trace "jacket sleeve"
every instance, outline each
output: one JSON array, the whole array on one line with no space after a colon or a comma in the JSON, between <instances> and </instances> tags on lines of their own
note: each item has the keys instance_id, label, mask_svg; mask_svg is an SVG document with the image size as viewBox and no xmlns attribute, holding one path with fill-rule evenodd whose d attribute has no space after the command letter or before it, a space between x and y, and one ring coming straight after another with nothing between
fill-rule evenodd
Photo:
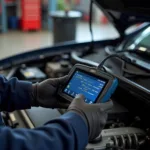
<instances>
[{"instance_id":1,"label":"jacket sleeve","mask_svg":"<svg viewBox=\"0 0 150 150\"><path fill-rule=\"evenodd\" d=\"M80 116L73 112L69 112L58 119L48 122L45 126L31 130L29 129L15 129L13 130L9 128L5 127L0 129L0 144L1 150L11 149L12 150L23 150L21 149L30 150L80 150L84 150L88 142L88 130L86 125L82 118Z\"/></svg>"},{"instance_id":2,"label":"jacket sleeve","mask_svg":"<svg viewBox=\"0 0 150 150\"><path fill-rule=\"evenodd\" d=\"M20 82L17 78L13 78L9 80L8 80L4 77L0 75L0 111L6 111L10 112L11 111L23 109L27 109L31 107L31 101L30 103L31 98L32 84L31 82L21 81Z\"/></svg>"}]
</instances>

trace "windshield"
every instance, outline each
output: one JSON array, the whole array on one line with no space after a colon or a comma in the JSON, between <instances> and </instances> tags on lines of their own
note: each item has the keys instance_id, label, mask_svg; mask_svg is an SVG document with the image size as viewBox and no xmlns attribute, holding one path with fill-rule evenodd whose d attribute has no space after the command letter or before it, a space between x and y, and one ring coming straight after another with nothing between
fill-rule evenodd
<instances>
[{"instance_id":1,"label":"windshield","mask_svg":"<svg viewBox=\"0 0 150 150\"><path fill-rule=\"evenodd\" d=\"M148 35L140 41L139 45L140 45L144 47L150 48L150 34Z\"/></svg>"},{"instance_id":2,"label":"windshield","mask_svg":"<svg viewBox=\"0 0 150 150\"><path fill-rule=\"evenodd\" d=\"M139 48L145 50L143 49L147 50L145 49L150 49L150 41L149 43L150 39L150 27L148 27L148 28L141 32L130 40L126 45L126 49L128 47L132 49Z\"/></svg>"},{"instance_id":3,"label":"windshield","mask_svg":"<svg viewBox=\"0 0 150 150\"><path fill-rule=\"evenodd\" d=\"M150 39L150 27L145 30L139 35L137 37L135 40L136 45L145 47L146 48L150 48L150 41L149 43Z\"/></svg>"}]
</instances>

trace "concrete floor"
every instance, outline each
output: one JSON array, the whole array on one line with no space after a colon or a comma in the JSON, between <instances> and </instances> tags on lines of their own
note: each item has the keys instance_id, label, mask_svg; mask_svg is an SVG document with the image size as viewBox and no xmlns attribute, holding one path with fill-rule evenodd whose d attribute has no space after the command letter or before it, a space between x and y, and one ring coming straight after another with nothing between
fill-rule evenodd
<instances>
[{"instance_id":1,"label":"concrete floor","mask_svg":"<svg viewBox=\"0 0 150 150\"><path fill-rule=\"evenodd\" d=\"M4 34L0 34L0 59L2 59L16 54L29 51L34 50L45 47L52 46L53 44L52 32L46 31L31 32L13 31L9 31L8 33ZM118 35L115 29L109 24L107 25L93 24L94 41L95 40L105 39L116 38ZM79 23L77 29L77 33L76 40L77 42L81 42L90 41L91 39L89 31L89 25L86 23Z\"/></svg>"}]
</instances>

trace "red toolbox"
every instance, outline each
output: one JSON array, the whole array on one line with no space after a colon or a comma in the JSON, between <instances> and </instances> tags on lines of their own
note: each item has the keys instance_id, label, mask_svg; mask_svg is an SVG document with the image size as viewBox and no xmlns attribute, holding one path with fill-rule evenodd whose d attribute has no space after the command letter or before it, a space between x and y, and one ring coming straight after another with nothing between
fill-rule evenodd
<instances>
[{"instance_id":1,"label":"red toolbox","mask_svg":"<svg viewBox=\"0 0 150 150\"><path fill-rule=\"evenodd\" d=\"M22 0L21 3L22 16L21 19L21 29L25 31L30 30L40 30L41 28L41 0Z\"/></svg>"}]
</instances>

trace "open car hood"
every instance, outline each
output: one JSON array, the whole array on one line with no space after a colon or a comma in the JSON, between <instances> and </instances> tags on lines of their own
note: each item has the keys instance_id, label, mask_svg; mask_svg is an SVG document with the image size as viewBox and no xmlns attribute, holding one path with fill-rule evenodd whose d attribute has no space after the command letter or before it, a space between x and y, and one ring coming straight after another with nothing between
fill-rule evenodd
<instances>
[{"instance_id":1,"label":"open car hood","mask_svg":"<svg viewBox=\"0 0 150 150\"><path fill-rule=\"evenodd\" d=\"M120 34L121 37L124 37L125 33L125 30L132 25L136 24L137 23L149 22L150 20L150 5L149 5L147 0L94 0L94 1L98 6L104 13L110 22L113 24Z\"/></svg>"}]
</instances>

